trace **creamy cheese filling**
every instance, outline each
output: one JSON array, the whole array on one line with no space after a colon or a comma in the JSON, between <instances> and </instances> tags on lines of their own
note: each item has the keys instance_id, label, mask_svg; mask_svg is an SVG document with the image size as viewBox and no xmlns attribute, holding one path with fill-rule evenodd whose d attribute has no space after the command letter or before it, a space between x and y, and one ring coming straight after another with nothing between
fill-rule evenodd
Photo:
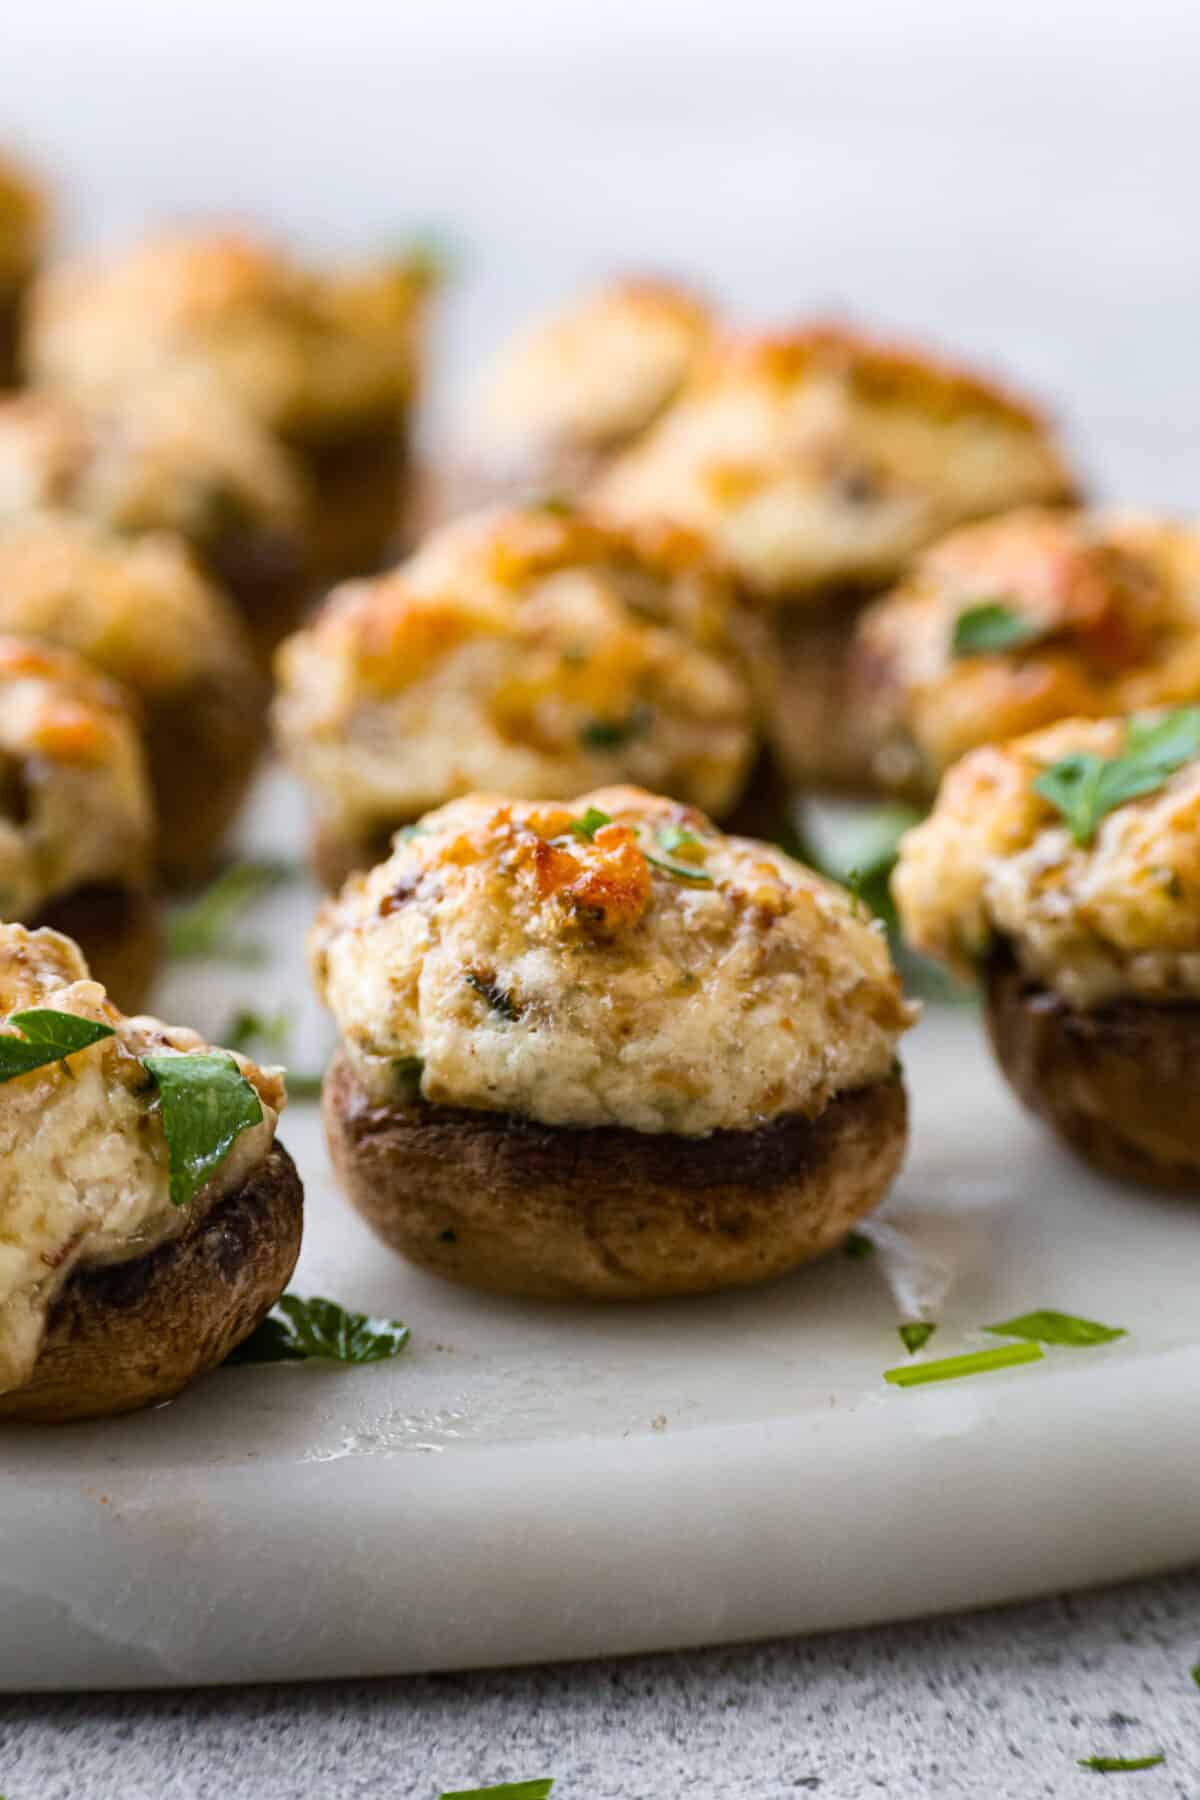
<instances>
[{"instance_id":1,"label":"creamy cheese filling","mask_svg":"<svg viewBox=\"0 0 1200 1800\"><path fill-rule=\"evenodd\" d=\"M0 1007L4 1014L38 1006L109 1024L116 1034L71 1057L69 1067L57 1062L0 1084L0 1393L22 1386L33 1372L52 1303L70 1274L82 1265L126 1261L146 1254L185 1231L197 1213L242 1186L271 1149L282 1092L277 1074L238 1060L262 1100L263 1122L242 1132L214 1176L187 1208L176 1208L169 1199L167 1145L152 1083L140 1058L174 1049L187 1054L208 1048L194 1033L171 1029L150 1018L125 1019L108 1003L99 984L90 981L76 947L57 934L0 926Z\"/></svg>"}]
</instances>

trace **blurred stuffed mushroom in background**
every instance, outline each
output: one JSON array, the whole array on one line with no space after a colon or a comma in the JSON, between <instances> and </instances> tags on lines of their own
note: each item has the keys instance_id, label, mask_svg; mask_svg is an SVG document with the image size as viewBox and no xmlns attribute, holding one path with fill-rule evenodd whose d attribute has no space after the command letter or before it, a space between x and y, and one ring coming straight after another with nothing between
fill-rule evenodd
<instances>
[{"instance_id":1,"label":"blurred stuffed mushroom in background","mask_svg":"<svg viewBox=\"0 0 1200 1800\"><path fill-rule=\"evenodd\" d=\"M698 531L777 620L781 669L771 738L784 768L797 783L859 788L870 784L869 750L849 698L849 659L856 616L865 598L895 578L912 555L957 523L1026 503L1068 501L1076 484L1044 419L1023 400L960 366L838 326L817 326L788 332L723 337L700 359L686 387L654 427L611 465L592 491L597 502L624 520L666 515Z\"/></svg>"},{"instance_id":2,"label":"blurred stuffed mushroom in background","mask_svg":"<svg viewBox=\"0 0 1200 1800\"><path fill-rule=\"evenodd\" d=\"M343 1045L325 1079L324 1119L334 1165L350 1199L384 1240L423 1268L457 1282L505 1293L550 1298L631 1299L704 1292L766 1280L823 1254L882 1199L905 1154L906 1102L895 1047L915 1015L903 997L881 928L861 916L848 896L770 846L721 834L701 812L634 788L617 786L558 803L469 796L428 815L384 862L327 903L310 936L315 980L340 1029Z\"/></svg>"},{"instance_id":3,"label":"blurred stuffed mushroom in background","mask_svg":"<svg viewBox=\"0 0 1200 1800\"><path fill-rule=\"evenodd\" d=\"M214 228L161 233L117 257L66 262L44 275L31 296L27 356L33 378L96 407L111 406L167 373L189 369L240 406L299 459L314 495L309 521L314 573L325 580L376 567L395 536L404 509L411 417L420 384L425 318L437 272L428 255L417 252L350 267L308 267L270 241L246 231Z\"/></svg>"},{"instance_id":4,"label":"blurred stuffed mushroom in background","mask_svg":"<svg viewBox=\"0 0 1200 1800\"><path fill-rule=\"evenodd\" d=\"M1200 529L1143 513L1023 509L953 532L919 556L900 585L863 614L853 654L852 691L876 782L920 801L930 799L943 772L978 744L1005 740L1073 716L1106 716L1152 706L1200 701Z\"/></svg>"},{"instance_id":5,"label":"blurred stuffed mushroom in background","mask_svg":"<svg viewBox=\"0 0 1200 1800\"><path fill-rule=\"evenodd\" d=\"M576 499L618 453L637 441L677 395L714 330L714 314L702 296L685 284L656 276L620 276L582 293L502 346L474 381L462 405L444 467L435 481L428 508L430 523L496 502L525 500L540 494Z\"/></svg>"},{"instance_id":6,"label":"blurred stuffed mushroom in background","mask_svg":"<svg viewBox=\"0 0 1200 1800\"><path fill-rule=\"evenodd\" d=\"M94 975L127 1011L142 1009L159 961L160 929L153 884L155 821L137 726L119 690L77 657L30 640L0 636L0 918L56 928L79 940Z\"/></svg>"},{"instance_id":7,"label":"blurred stuffed mushroom in background","mask_svg":"<svg viewBox=\"0 0 1200 1800\"><path fill-rule=\"evenodd\" d=\"M489 512L455 523L430 537L414 557L385 576L336 589L312 623L285 643L277 659L276 731L286 755L309 789L315 816L314 859L328 886L386 856L392 833L444 802L478 789L501 790L521 799L560 799L602 782L629 780L654 787L722 819L772 806L770 773L758 753L769 684L767 645L762 622L694 534L657 523L621 528L588 511L555 504Z\"/></svg>"},{"instance_id":8,"label":"blurred stuffed mushroom in background","mask_svg":"<svg viewBox=\"0 0 1200 1800\"><path fill-rule=\"evenodd\" d=\"M159 819L158 862L168 880L184 884L206 873L247 791L265 735L266 694L244 626L228 598L201 574L181 540L166 532L126 540L73 513L46 511L0 520L0 631L34 637L76 652L119 684L131 699L143 738L147 770Z\"/></svg>"},{"instance_id":9,"label":"blurred stuffed mushroom in background","mask_svg":"<svg viewBox=\"0 0 1200 1800\"><path fill-rule=\"evenodd\" d=\"M114 534L129 537L169 530L184 539L205 571L232 594L257 644L267 653L298 618L312 583L307 520L311 502L303 472L295 458L241 407L194 369L166 375L103 405L89 405L48 389L27 389L0 401L0 521L44 508L67 510Z\"/></svg>"}]
</instances>

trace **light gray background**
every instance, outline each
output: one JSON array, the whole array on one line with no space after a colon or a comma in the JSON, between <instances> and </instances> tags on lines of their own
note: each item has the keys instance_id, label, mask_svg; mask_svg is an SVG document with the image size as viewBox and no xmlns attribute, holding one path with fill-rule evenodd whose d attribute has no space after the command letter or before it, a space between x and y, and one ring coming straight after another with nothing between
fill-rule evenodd
<instances>
[{"instance_id":1,"label":"light gray background","mask_svg":"<svg viewBox=\"0 0 1200 1800\"><path fill-rule=\"evenodd\" d=\"M1021 0L977 6L958 0L749 0L712 7L695 0L343 0L55 1L6 9L0 39L0 133L49 165L63 185L66 232L82 240L133 232L145 219L214 211L266 217L311 244L366 249L433 225L462 247L464 278L443 331L434 418L472 358L530 308L615 264L687 270L749 315L775 319L832 308L933 337L1016 373L1058 408L1099 491L1124 499L1196 508L1200 12L1185 0ZM783 1796L1074 1796L1096 1791L1075 1756L1167 1750L1166 1769L1123 1779L1148 1800L1200 1794L1200 1697L1187 1672L1200 1655L1200 1580L1195 1575L977 1617L790 1644L585 1667L269 1692L0 1702L0 1785L11 1800L437 1795L441 1786L556 1772L563 1800L783 1800Z\"/></svg>"}]
</instances>

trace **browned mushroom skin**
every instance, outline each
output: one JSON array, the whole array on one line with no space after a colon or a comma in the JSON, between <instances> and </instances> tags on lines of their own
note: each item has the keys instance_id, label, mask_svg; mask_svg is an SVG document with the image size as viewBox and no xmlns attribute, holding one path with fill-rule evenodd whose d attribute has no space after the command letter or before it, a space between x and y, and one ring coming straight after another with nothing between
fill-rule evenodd
<instances>
[{"instance_id":1,"label":"browned mushroom skin","mask_svg":"<svg viewBox=\"0 0 1200 1800\"><path fill-rule=\"evenodd\" d=\"M30 927L51 927L79 943L92 977L101 983L122 1013L135 1014L144 1011L157 973L162 949L162 927L158 901L149 891L112 884L92 884L51 901Z\"/></svg>"},{"instance_id":2,"label":"browned mushroom skin","mask_svg":"<svg viewBox=\"0 0 1200 1800\"><path fill-rule=\"evenodd\" d=\"M1000 944L985 967L987 1025L994 1052L1009 1081L1027 1108L1057 1131L1075 1153L1103 1173L1141 1185L1200 1194L1200 1004L1122 1000L1084 1012L1022 972L1009 946Z\"/></svg>"},{"instance_id":3,"label":"browned mushroom skin","mask_svg":"<svg viewBox=\"0 0 1200 1800\"><path fill-rule=\"evenodd\" d=\"M30 1382L0 1397L0 1420L59 1423L116 1415L170 1400L199 1376L220 1364L255 1328L287 1286L300 1249L304 1195L295 1167L283 1147L275 1144L264 1164L239 1191L198 1212L184 1234L149 1254L123 1262L79 1269L69 1278L50 1311L44 1343Z\"/></svg>"},{"instance_id":4,"label":"browned mushroom skin","mask_svg":"<svg viewBox=\"0 0 1200 1800\"><path fill-rule=\"evenodd\" d=\"M345 1055L339 1052L326 1076L322 1111L333 1164L351 1201L380 1237L419 1267L457 1283L502 1294L545 1299L631 1300L711 1292L771 1279L826 1253L881 1200L901 1164L906 1141L906 1097L900 1074L834 1098L815 1119L793 1114L753 1131L719 1131L699 1139L614 1128L566 1129L499 1114L424 1104L382 1107L369 1103Z\"/></svg>"}]
</instances>

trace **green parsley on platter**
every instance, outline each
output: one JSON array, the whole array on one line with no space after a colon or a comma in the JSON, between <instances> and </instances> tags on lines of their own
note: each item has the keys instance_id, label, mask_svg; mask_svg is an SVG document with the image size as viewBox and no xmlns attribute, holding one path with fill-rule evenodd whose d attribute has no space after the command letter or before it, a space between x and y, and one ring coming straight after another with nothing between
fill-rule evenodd
<instances>
[{"instance_id":1,"label":"green parsley on platter","mask_svg":"<svg viewBox=\"0 0 1200 1800\"><path fill-rule=\"evenodd\" d=\"M937 1329L936 1323L925 1321L912 1321L900 1324L897 1328L898 1334L904 1346L910 1355L914 1355L926 1345Z\"/></svg>"},{"instance_id":2,"label":"green parsley on platter","mask_svg":"<svg viewBox=\"0 0 1200 1800\"><path fill-rule=\"evenodd\" d=\"M296 872L292 865L283 862L262 860L237 862L224 869L208 889L195 900L175 910L167 925L167 953L176 958L221 958L243 962L258 962L264 958L264 946L252 940L239 940L231 935L249 908Z\"/></svg>"},{"instance_id":3,"label":"green parsley on platter","mask_svg":"<svg viewBox=\"0 0 1200 1800\"><path fill-rule=\"evenodd\" d=\"M1088 1347L1114 1341L1128 1334L1124 1328L1106 1326L1097 1322L1049 1309L1030 1312L1000 1323L986 1325L981 1328L993 1335L1020 1338L1057 1346Z\"/></svg>"},{"instance_id":4,"label":"green parsley on platter","mask_svg":"<svg viewBox=\"0 0 1200 1800\"><path fill-rule=\"evenodd\" d=\"M1077 1760L1078 1766L1103 1774L1144 1770L1160 1766L1165 1762L1165 1755L1161 1752L1145 1756L1129 1758L1102 1756L1093 1756Z\"/></svg>"},{"instance_id":5,"label":"green parsley on platter","mask_svg":"<svg viewBox=\"0 0 1200 1800\"><path fill-rule=\"evenodd\" d=\"M555 1785L553 1777L533 1780L443 1793L439 1800L548 1800Z\"/></svg>"},{"instance_id":6,"label":"green parsley on platter","mask_svg":"<svg viewBox=\"0 0 1200 1800\"><path fill-rule=\"evenodd\" d=\"M327 1298L286 1293L259 1326L226 1360L229 1364L322 1360L348 1364L361 1364L389 1360L402 1352L409 1339L409 1329L398 1321L354 1312Z\"/></svg>"},{"instance_id":7,"label":"green parsley on platter","mask_svg":"<svg viewBox=\"0 0 1200 1800\"><path fill-rule=\"evenodd\" d=\"M960 1378L1041 1360L1044 1353L1037 1343L1019 1342L993 1349L959 1355L923 1363L914 1363L884 1370L884 1380L894 1386L909 1387Z\"/></svg>"}]
</instances>

